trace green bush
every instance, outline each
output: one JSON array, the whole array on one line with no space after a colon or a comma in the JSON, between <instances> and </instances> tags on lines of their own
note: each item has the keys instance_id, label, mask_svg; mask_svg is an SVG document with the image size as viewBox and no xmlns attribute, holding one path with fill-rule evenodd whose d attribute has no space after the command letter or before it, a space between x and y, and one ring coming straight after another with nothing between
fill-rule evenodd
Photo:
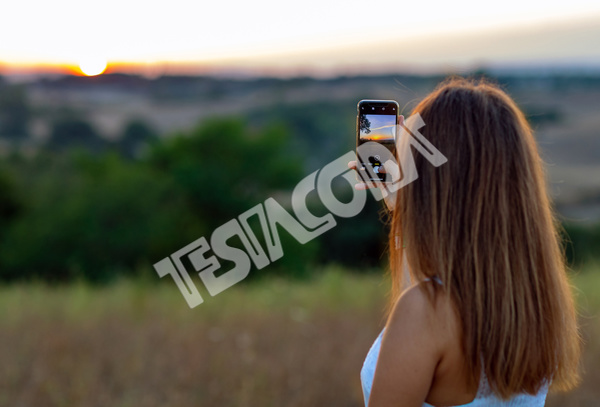
<instances>
[{"instance_id":1,"label":"green bush","mask_svg":"<svg viewBox=\"0 0 600 407\"><path fill-rule=\"evenodd\" d=\"M134 270L138 264L146 262L160 252L171 250L204 230L200 221L189 213L177 188L164 174L154 173L141 165L128 164L113 154L95 158L85 155L70 155L69 173L64 172L65 168L55 168L53 174L48 174L35 185L39 195L30 202L24 215L9 227L0 257L3 279L29 278L33 277L51 281L81 278L93 281L106 281L122 270Z\"/></svg>"},{"instance_id":2,"label":"green bush","mask_svg":"<svg viewBox=\"0 0 600 407\"><path fill-rule=\"evenodd\" d=\"M280 126L269 126L253 131L240 119L215 119L208 121L189 134L172 138L162 143L155 144L149 155L148 164L157 171L161 171L179 187L188 206L206 225L210 232L270 197L287 194L302 177L302 160L289 148L287 128ZM318 245L316 241L301 245L285 233L280 233L285 256L267 268L250 274L253 278L270 273L284 273L297 276L304 275L317 253ZM263 231L253 227L256 235L260 236ZM230 267L224 264L223 269Z\"/></svg>"},{"instance_id":3,"label":"green bush","mask_svg":"<svg viewBox=\"0 0 600 407\"><path fill-rule=\"evenodd\" d=\"M593 225L583 225L571 223L565 223L563 224L566 243L565 247L567 260L572 266L580 266L591 260L598 260L600 256L600 223Z\"/></svg>"},{"instance_id":4,"label":"green bush","mask_svg":"<svg viewBox=\"0 0 600 407\"><path fill-rule=\"evenodd\" d=\"M221 119L209 121L190 132L154 142L144 159L133 160L109 151L101 154L69 149L63 152L44 152L33 158L12 157L11 174L15 181L15 197L24 200L22 213L2 229L4 237L0 254L0 279L8 280L35 278L50 281L81 279L98 282L107 281L119 275L141 269L151 270L149 266L203 236L209 239L214 229L275 194L287 193L302 176L301 161L287 150L285 127L272 127L250 132L240 119ZM286 255L268 271L303 275L317 254L317 242L301 245L290 237L281 234ZM4 205L10 205L9 194L0 177L0 192L5 192Z\"/></svg>"}]
</instances>

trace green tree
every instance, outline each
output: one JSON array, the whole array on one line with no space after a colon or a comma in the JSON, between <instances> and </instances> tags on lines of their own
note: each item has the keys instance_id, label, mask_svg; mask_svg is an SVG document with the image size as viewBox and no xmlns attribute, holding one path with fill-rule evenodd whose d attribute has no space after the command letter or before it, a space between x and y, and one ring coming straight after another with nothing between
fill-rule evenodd
<instances>
[{"instance_id":1,"label":"green tree","mask_svg":"<svg viewBox=\"0 0 600 407\"><path fill-rule=\"evenodd\" d=\"M62 151L75 148L83 149L94 152L104 151L107 147L107 143L98 133L91 123L81 118L75 117L63 117L58 119L53 123L50 136L48 143L49 148L56 151Z\"/></svg>"},{"instance_id":2,"label":"green tree","mask_svg":"<svg viewBox=\"0 0 600 407\"><path fill-rule=\"evenodd\" d=\"M256 132L250 132L241 120L227 119L209 121L188 134L180 134L156 145L150 154L148 162L155 168L165 172L184 189L190 206L201 216L206 218L210 227L214 228L256 204L263 201L275 192L292 188L302 176L301 160L286 149L286 131L280 127L274 127Z\"/></svg>"},{"instance_id":3,"label":"green tree","mask_svg":"<svg viewBox=\"0 0 600 407\"><path fill-rule=\"evenodd\" d=\"M83 150L40 154L33 158L23 158L14 161L19 179L17 187L18 196L28 197L23 213L8 226L0 255L0 279L11 280L31 277L59 281L81 278L93 281L106 281L118 275L140 269L153 270L148 266L203 236L209 238L214 229L275 194L288 191L302 178L301 161L289 154L285 128L278 127L251 132L241 120L222 119L210 121L195 130L155 143L144 160L126 160L116 153L91 154ZM298 276L306 271L317 250L317 243L302 245L280 230L285 256L268 270L284 270ZM223 270L230 267L223 261ZM263 232L257 227L257 236Z\"/></svg>"},{"instance_id":4,"label":"green tree","mask_svg":"<svg viewBox=\"0 0 600 407\"><path fill-rule=\"evenodd\" d=\"M16 194L14 182L5 171L0 171L0 242L2 242L4 236L9 226L16 218L20 213L22 209L22 206L20 201Z\"/></svg>"},{"instance_id":5,"label":"green tree","mask_svg":"<svg viewBox=\"0 0 600 407\"><path fill-rule=\"evenodd\" d=\"M367 119L366 115L360 115L360 120L359 127L360 131L365 132L363 133L368 134L371 132L370 128L371 124L369 120Z\"/></svg>"},{"instance_id":6,"label":"green tree","mask_svg":"<svg viewBox=\"0 0 600 407\"><path fill-rule=\"evenodd\" d=\"M572 222L564 222L563 225L562 235L565 240L565 252L568 263L573 266L580 266L586 262L592 260L600 260L600 223L590 224L580 224Z\"/></svg>"},{"instance_id":7,"label":"green tree","mask_svg":"<svg viewBox=\"0 0 600 407\"><path fill-rule=\"evenodd\" d=\"M162 170L181 187L190 208L208 227L211 231L273 195L282 195L283 191L290 191L302 177L302 160L291 151L286 128L279 126L264 128L252 132L241 119L215 119L208 121L188 134L181 134L155 146L149 157L149 162L154 168ZM302 246L283 231L281 234L285 257L269 268L271 270L284 269L294 274L302 274L316 255L317 241ZM256 235L261 236L263 231L256 228Z\"/></svg>"},{"instance_id":8,"label":"green tree","mask_svg":"<svg viewBox=\"0 0 600 407\"><path fill-rule=\"evenodd\" d=\"M119 149L125 157L132 158L139 158L143 152L145 150L154 142L158 139L158 134L148 123L140 119L135 119L130 121L126 124L118 141Z\"/></svg>"},{"instance_id":9,"label":"green tree","mask_svg":"<svg viewBox=\"0 0 600 407\"><path fill-rule=\"evenodd\" d=\"M27 210L8 230L0 255L1 277L6 280L34 277L50 281L64 281L76 278L82 278L93 281L106 281L122 273L133 273L138 266L151 264L156 258L170 253L205 231L194 216L188 212L178 189L168 178L141 165L124 161L114 154L95 157L85 153L72 154L57 158L62 161L43 164L37 169L46 171L31 185L21 187L36 190L36 198L29 202Z\"/></svg>"}]
</instances>

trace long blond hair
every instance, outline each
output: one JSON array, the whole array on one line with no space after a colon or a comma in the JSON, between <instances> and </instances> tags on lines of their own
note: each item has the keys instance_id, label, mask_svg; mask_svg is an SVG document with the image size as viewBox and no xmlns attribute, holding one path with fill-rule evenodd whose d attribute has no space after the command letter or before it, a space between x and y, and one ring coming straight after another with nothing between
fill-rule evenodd
<instances>
[{"instance_id":1,"label":"long blond hair","mask_svg":"<svg viewBox=\"0 0 600 407\"><path fill-rule=\"evenodd\" d=\"M422 281L426 278L440 278L442 285L432 285L448 294L461 320L463 349L474 381L482 366L493 391L504 399L520 392L535 394L545 382L552 380L554 388L567 391L578 383L578 363L581 351L574 304L567 277L559 224L553 211L545 184L545 173L532 131L523 114L510 97L498 87L488 82L452 78L444 82L415 107L413 113L419 112L425 123L420 132L447 157L448 162L436 168L419 154L414 155L419 178L399 191L391 220L390 239L391 305L397 300L403 288L402 267L404 259L409 264L413 281Z\"/></svg>"}]
</instances>

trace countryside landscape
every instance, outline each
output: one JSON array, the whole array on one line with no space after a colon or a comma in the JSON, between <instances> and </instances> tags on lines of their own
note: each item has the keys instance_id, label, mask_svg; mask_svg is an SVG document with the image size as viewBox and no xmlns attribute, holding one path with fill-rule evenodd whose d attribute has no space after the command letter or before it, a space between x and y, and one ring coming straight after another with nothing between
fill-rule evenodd
<instances>
[{"instance_id":1,"label":"countryside landscape","mask_svg":"<svg viewBox=\"0 0 600 407\"><path fill-rule=\"evenodd\" d=\"M382 204L370 198L360 215L339 221L336 227L304 246L282 231L283 257L262 270L252 269L245 281L214 297L202 291L206 302L191 310L171 278L158 276L152 265L271 196L289 207L291 190L302 178L356 147L356 103L362 99L396 99L404 116L447 75L411 75L401 74L279 78L267 77L163 76L152 78L129 74L107 74L91 77L59 75L20 79L0 77L0 341L0 406L363 406L359 374L365 355L382 326L388 291L385 212ZM533 129L547 170L547 181L562 232L584 340L583 381L572 393L550 393L546 406L597 406L600 397L600 214L600 75L594 73L497 71L480 69L464 75L498 82L524 111ZM335 191L341 201L352 191L343 183ZM325 213L317 199L312 200L314 213ZM197 273L188 267L192 279L201 287Z\"/></svg>"}]
</instances>

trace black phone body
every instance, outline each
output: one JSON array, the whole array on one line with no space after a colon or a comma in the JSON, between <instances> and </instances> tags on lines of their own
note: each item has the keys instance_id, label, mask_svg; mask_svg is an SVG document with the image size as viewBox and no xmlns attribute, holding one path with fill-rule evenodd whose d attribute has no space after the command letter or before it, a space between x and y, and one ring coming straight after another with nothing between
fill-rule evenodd
<instances>
[{"instance_id":1,"label":"black phone body","mask_svg":"<svg viewBox=\"0 0 600 407\"><path fill-rule=\"evenodd\" d=\"M384 161L380 154L375 154L362 157L358 152L358 148L363 144L367 142L376 142L387 148L393 157L395 157L396 138L399 122L399 106L397 102L392 100L369 100L365 99L358 102L357 109L357 143L356 141L358 158L357 169L361 178L365 181L370 181L389 182L387 174L378 172L383 165ZM373 171L366 171L366 166L371 166Z\"/></svg>"}]
</instances>

